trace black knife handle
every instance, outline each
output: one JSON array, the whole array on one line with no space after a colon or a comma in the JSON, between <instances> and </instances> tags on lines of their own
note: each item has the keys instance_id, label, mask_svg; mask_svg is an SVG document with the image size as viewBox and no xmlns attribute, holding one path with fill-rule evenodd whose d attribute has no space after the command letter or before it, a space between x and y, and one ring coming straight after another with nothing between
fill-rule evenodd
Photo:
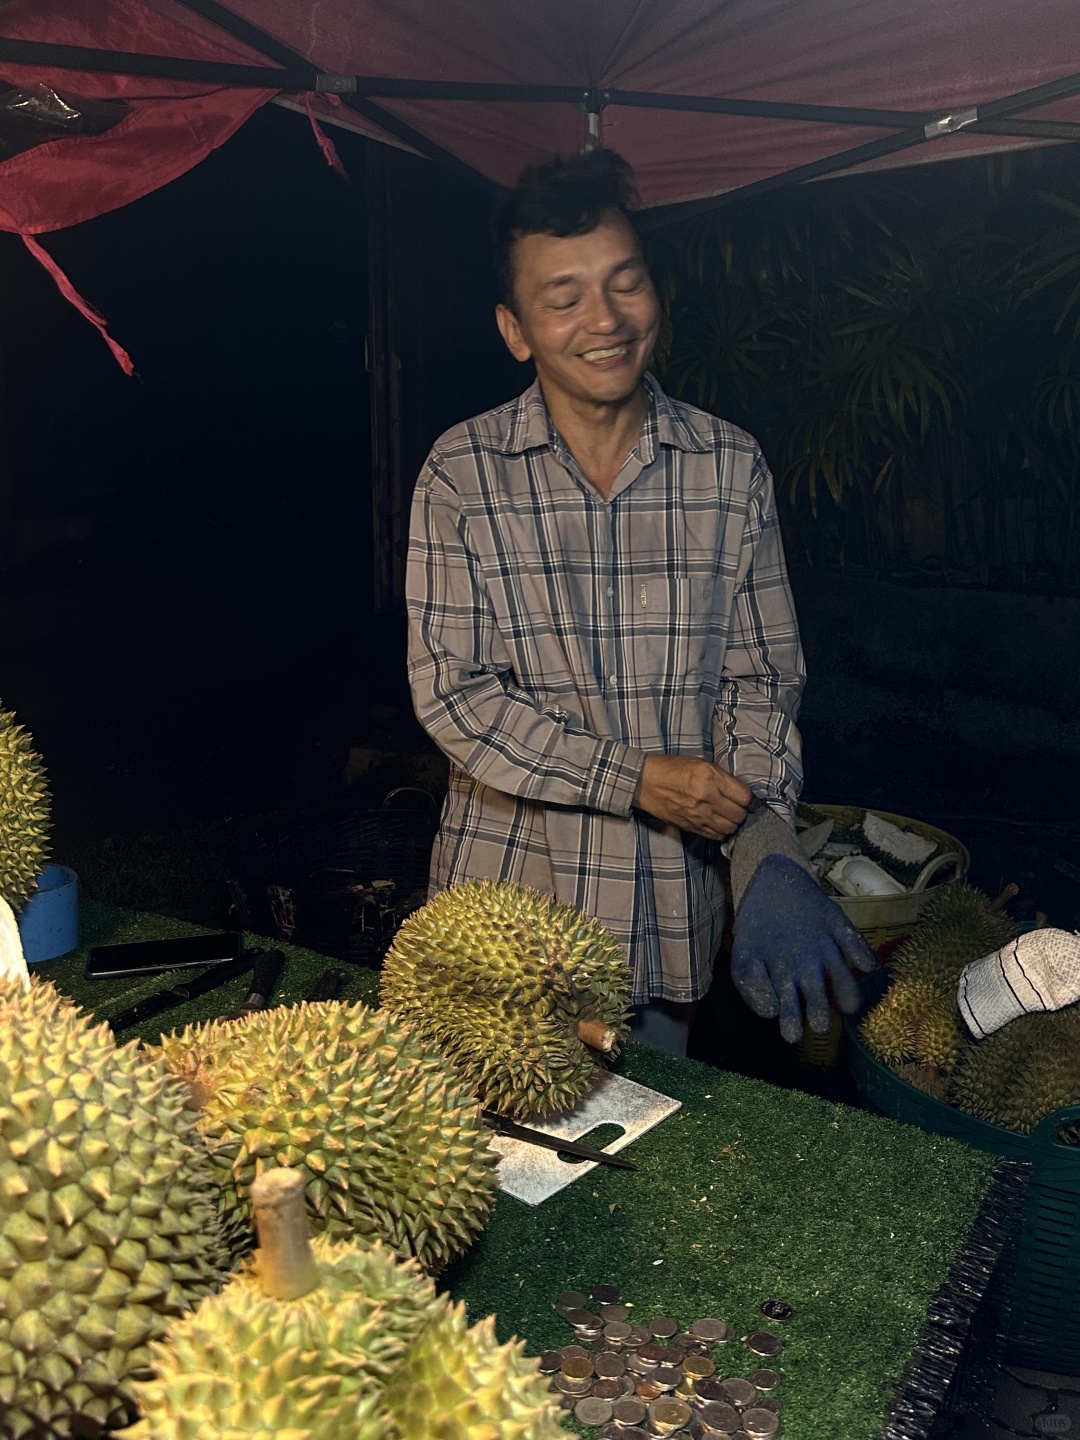
<instances>
[{"instance_id":1,"label":"black knife handle","mask_svg":"<svg viewBox=\"0 0 1080 1440\"><path fill-rule=\"evenodd\" d=\"M286 963L286 957L282 951L276 949L267 951L255 951L249 995L245 997L243 1005L261 1002L262 1007L269 1000L279 980Z\"/></svg>"}]
</instances>

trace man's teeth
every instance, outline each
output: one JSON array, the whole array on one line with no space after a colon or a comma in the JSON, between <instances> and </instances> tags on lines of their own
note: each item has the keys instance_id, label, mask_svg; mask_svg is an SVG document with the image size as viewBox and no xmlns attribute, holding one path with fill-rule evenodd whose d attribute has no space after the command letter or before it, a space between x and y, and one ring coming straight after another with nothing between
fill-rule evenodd
<instances>
[{"instance_id":1,"label":"man's teeth","mask_svg":"<svg viewBox=\"0 0 1080 1440\"><path fill-rule=\"evenodd\" d=\"M614 347L591 350L583 353L583 358L587 361L592 361L615 357L626 353L627 348L626 344Z\"/></svg>"}]
</instances>

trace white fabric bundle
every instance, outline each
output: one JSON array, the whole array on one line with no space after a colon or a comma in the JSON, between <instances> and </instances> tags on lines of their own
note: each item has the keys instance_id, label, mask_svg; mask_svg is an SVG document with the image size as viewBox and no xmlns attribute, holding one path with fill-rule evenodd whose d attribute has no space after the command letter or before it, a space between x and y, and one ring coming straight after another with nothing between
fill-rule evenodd
<instances>
[{"instance_id":1,"label":"white fabric bundle","mask_svg":"<svg viewBox=\"0 0 1080 1440\"><path fill-rule=\"evenodd\" d=\"M1080 1000L1080 934L1049 928L1026 932L998 951L966 966L960 976L957 999L961 1015L974 1038L980 1039L1025 1013L1056 1010Z\"/></svg>"},{"instance_id":2,"label":"white fabric bundle","mask_svg":"<svg viewBox=\"0 0 1080 1440\"><path fill-rule=\"evenodd\" d=\"M0 980L16 977L22 981L23 989L29 989L29 975L27 963L24 957L21 941L16 919L10 906L4 898L0 895Z\"/></svg>"}]
</instances>

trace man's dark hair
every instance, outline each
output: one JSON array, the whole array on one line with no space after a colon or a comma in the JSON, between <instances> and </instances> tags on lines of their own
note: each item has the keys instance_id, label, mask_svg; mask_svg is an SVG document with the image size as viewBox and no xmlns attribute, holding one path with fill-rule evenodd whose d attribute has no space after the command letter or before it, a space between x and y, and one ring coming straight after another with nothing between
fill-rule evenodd
<instances>
[{"instance_id":1,"label":"man's dark hair","mask_svg":"<svg viewBox=\"0 0 1080 1440\"><path fill-rule=\"evenodd\" d=\"M526 169L515 188L501 197L493 215L494 259L500 299L508 308L514 309L514 241L527 234L547 234L560 237L587 234L596 228L607 211L615 210L630 220L630 206L636 198L631 167L620 155L609 149L599 149L568 159L561 158Z\"/></svg>"}]
</instances>

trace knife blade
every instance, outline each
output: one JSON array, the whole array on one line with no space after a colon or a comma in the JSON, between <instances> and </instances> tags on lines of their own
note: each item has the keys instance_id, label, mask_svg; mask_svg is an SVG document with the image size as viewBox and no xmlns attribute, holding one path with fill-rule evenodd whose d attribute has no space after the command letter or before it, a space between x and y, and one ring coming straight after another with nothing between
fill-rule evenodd
<instances>
[{"instance_id":1,"label":"knife blade","mask_svg":"<svg viewBox=\"0 0 1080 1440\"><path fill-rule=\"evenodd\" d=\"M203 994L252 968L253 958L252 953L244 953L235 959L212 966L193 978L173 987L155 993L123 1011L108 1022L114 1034L155 1016L166 1010Z\"/></svg>"},{"instance_id":2,"label":"knife blade","mask_svg":"<svg viewBox=\"0 0 1080 1440\"><path fill-rule=\"evenodd\" d=\"M620 1156L523 1126L490 1110L482 1109L481 1116L488 1125L498 1133L546 1148L570 1154L588 1160L630 1170L636 1170L636 1165Z\"/></svg>"},{"instance_id":3,"label":"knife blade","mask_svg":"<svg viewBox=\"0 0 1080 1440\"><path fill-rule=\"evenodd\" d=\"M249 991L236 1011L221 1017L225 1020L237 1020L267 1008L271 996L286 964L286 958L283 952L276 949L268 951L258 948L250 952L253 960L252 975Z\"/></svg>"},{"instance_id":4,"label":"knife blade","mask_svg":"<svg viewBox=\"0 0 1080 1440\"><path fill-rule=\"evenodd\" d=\"M301 1003L311 1003L336 999L349 979L349 974L345 969L331 968L324 971L302 998Z\"/></svg>"}]
</instances>

